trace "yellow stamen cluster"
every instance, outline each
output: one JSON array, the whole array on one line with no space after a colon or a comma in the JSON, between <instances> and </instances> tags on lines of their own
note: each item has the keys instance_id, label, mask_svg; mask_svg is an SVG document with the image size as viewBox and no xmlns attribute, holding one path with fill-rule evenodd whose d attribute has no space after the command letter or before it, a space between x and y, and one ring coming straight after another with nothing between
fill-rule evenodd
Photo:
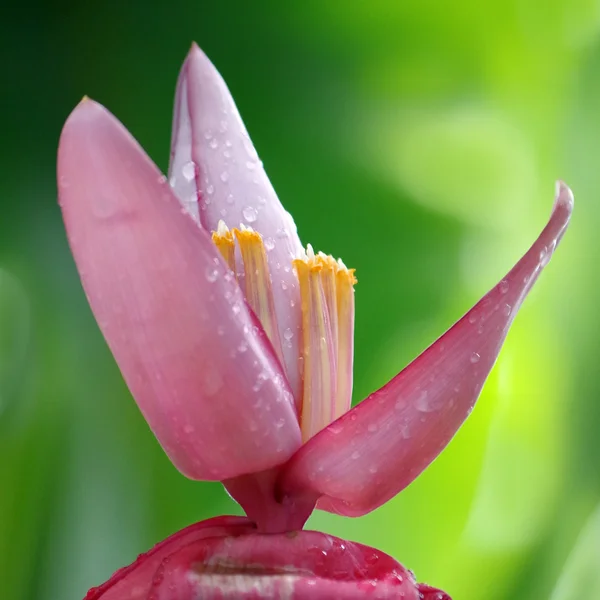
<instances>
[{"instance_id":1,"label":"yellow stamen cluster","mask_svg":"<svg viewBox=\"0 0 600 600\"><path fill-rule=\"evenodd\" d=\"M302 333L301 354L298 358L301 366L303 386L300 420L303 440L309 439L349 409L351 401L352 385L354 311L354 286L357 282L354 269L348 269L343 262L321 252L315 254L309 244L306 251L293 261L299 284L302 316ZM236 241L243 265L243 277L239 278L244 287L246 300L260 320L278 356L283 364L282 349L276 317L272 287L266 252L262 236L251 228L241 225L239 229L229 230L221 220L216 231L212 233L212 239L233 273L241 275L236 269Z\"/></svg>"},{"instance_id":2,"label":"yellow stamen cluster","mask_svg":"<svg viewBox=\"0 0 600 600\"><path fill-rule=\"evenodd\" d=\"M353 269L348 269L341 260L336 261L332 256L320 252L316 255L309 244L306 253L293 262L299 281L302 307L302 319L303 341L302 351L303 363L303 396L301 420L303 439L307 440L350 408L352 389L353 335L354 311L354 286L357 282Z\"/></svg>"}]
</instances>

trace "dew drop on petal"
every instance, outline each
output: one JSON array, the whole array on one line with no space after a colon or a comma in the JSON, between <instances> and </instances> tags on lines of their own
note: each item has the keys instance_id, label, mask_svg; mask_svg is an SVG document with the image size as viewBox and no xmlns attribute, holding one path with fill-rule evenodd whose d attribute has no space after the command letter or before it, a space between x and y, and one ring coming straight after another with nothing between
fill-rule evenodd
<instances>
[{"instance_id":1,"label":"dew drop on petal","mask_svg":"<svg viewBox=\"0 0 600 600\"><path fill-rule=\"evenodd\" d=\"M275 247L275 242L272 237L266 237L263 242L265 247L267 251L272 251Z\"/></svg>"},{"instance_id":2,"label":"dew drop on petal","mask_svg":"<svg viewBox=\"0 0 600 600\"><path fill-rule=\"evenodd\" d=\"M243 209L242 213L244 218L248 223L252 223L256 221L257 217L257 211L254 207L248 206Z\"/></svg>"},{"instance_id":3,"label":"dew drop on petal","mask_svg":"<svg viewBox=\"0 0 600 600\"><path fill-rule=\"evenodd\" d=\"M229 179L229 174L227 171L223 171L220 175L220 180L224 183L226 183Z\"/></svg>"},{"instance_id":4,"label":"dew drop on petal","mask_svg":"<svg viewBox=\"0 0 600 600\"><path fill-rule=\"evenodd\" d=\"M186 163L185 163L182 168L182 174L183 176L188 182L193 180L195 177L195 166L194 162L190 161Z\"/></svg>"},{"instance_id":5,"label":"dew drop on petal","mask_svg":"<svg viewBox=\"0 0 600 600\"><path fill-rule=\"evenodd\" d=\"M476 364L480 359L480 355L476 352L475 352L471 355L470 360L470 361L472 364Z\"/></svg>"},{"instance_id":6,"label":"dew drop on petal","mask_svg":"<svg viewBox=\"0 0 600 600\"><path fill-rule=\"evenodd\" d=\"M428 393L425 389L424 391L422 391L417 399L416 406L418 411L424 412L428 412L432 409L428 399Z\"/></svg>"},{"instance_id":7,"label":"dew drop on petal","mask_svg":"<svg viewBox=\"0 0 600 600\"><path fill-rule=\"evenodd\" d=\"M288 341L290 341L293 337L294 335L291 329L290 328L286 328L283 334L284 339Z\"/></svg>"},{"instance_id":8,"label":"dew drop on petal","mask_svg":"<svg viewBox=\"0 0 600 600\"><path fill-rule=\"evenodd\" d=\"M508 292L509 288L509 282L506 280L502 280L499 285L499 288L502 294L504 294Z\"/></svg>"},{"instance_id":9,"label":"dew drop on petal","mask_svg":"<svg viewBox=\"0 0 600 600\"><path fill-rule=\"evenodd\" d=\"M218 270L213 266L211 265L206 268L206 273L205 271L207 281L211 282L215 282L218 278L219 274Z\"/></svg>"}]
</instances>

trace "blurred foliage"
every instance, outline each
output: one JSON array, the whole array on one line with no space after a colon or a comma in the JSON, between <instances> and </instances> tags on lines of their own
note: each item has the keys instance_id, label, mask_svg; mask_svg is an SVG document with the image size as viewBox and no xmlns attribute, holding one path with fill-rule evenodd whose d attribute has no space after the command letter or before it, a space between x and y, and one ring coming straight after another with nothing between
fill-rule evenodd
<instances>
[{"instance_id":1,"label":"blurred foliage","mask_svg":"<svg viewBox=\"0 0 600 600\"><path fill-rule=\"evenodd\" d=\"M600 5L594 0L393 1L215 2L188 0L90 3L34 0L9 7L0 23L0 49L5 81L0 99L3 175L0 186L0 393L10 386L10 407L0 413L0 597L15 600L75 600L159 539L193 521L237 509L217 485L187 481L167 461L134 405L89 311L68 250L56 202L55 151L62 123L84 92L105 104L122 120L162 168L167 166L174 83L190 41L198 41L227 81L281 199L297 220L301 238L357 267L356 401L388 379L447 327L504 274L534 238L551 209L554 180L563 177L575 190L577 208L570 232L517 320L473 415L440 458L411 487L377 512L353 521L318 512L308 525L382 548L458 599L521 600L593 598L597 583L599 516L589 517L600 500L600 379L596 365L600 355L597 227L600 215L595 193L600 184Z\"/></svg>"}]
</instances>

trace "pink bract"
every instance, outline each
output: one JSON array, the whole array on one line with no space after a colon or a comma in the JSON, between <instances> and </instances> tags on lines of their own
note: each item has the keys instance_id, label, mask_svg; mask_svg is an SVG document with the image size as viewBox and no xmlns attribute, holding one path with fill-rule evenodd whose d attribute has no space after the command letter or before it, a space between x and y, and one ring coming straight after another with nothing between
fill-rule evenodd
<instances>
[{"instance_id":1,"label":"pink bract","mask_svg":"<svg viewBox=\"0 0 600 600\"><path fill-rule=\"evenodd\" d=\"M348 598L369 597L439 600L450 598L438 590L416 584L411 574L389 557L370 548L314 532L299 532L314 507L356 517L374 510L412 482L446 446L472 410L518 310L564 234L573 209L571 190L559 182L551 218L539 236L515 267L458 322L393 379L362 402L307 434L302 422L303 384L310 377L310 397L319 418L320 392L351 391L354 275L342 262L302 247L293 220L279 201L260 162L225 83L205 55L194 44L182 68L177 86L169 179L162 174L121 123L99 104L85 98L74 110L63 128L58 155L59 199L71 249L92 310L129 387L149 425L175 466L191 479L222 481L249 518L224 517L201 523L173 535L87 596L87 600L183 600L238 597ZM260 266L255 273L243 269L233 252L227 259L210 236L235 245L235 238L221 221L226 219L238 238L252 241ZM300 264L316 277L310 285L323 285L315 306L325 308L326 317L311 312L296 275ZM317 360L307 354L308 326L327 328L327 350ZM347 286L343 303L332 301L321 268L341 273ZM268 327L253 302L266 297ZM248 297L248 284L252 278L262 296Z\"/></svg>"}]
</instances>

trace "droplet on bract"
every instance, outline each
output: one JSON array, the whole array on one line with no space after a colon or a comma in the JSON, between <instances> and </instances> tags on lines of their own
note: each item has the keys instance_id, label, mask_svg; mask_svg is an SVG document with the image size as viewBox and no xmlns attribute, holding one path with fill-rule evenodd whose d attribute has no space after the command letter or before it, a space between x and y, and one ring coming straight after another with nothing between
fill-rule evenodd
<instances>
[{"instance_id":1,"label":"droplet on bract","mask_svg":"<svg viewBox=\"0 0 600 600\"><path fill-rule=\"evenodd\" d=\"M248 206L243 209L242 213L244 218L248 223L252 223L256 221L257 217L257 211L254 207Z\"/></svg>"},{"instance_id":2,"label":"droplet on bract","mask_svg":"<svg viewBox=\"0 0 600 600\"><path fill-rule=\"evenodd\" d=\"M206 277L207 281L212 282L210 283L214 282L218 279L219 271L212 265L206 268Z\"/></svg>"},{"instance_id":3,"label":"droplet on bract","mask_svg":"<svg viewBox=\"0 0 600 600\"><path fill-rule=\"evenodd\" d=\"M195 166L194 162L190 161L186 163L185 163L182 168L182 174L183 176L188 182L194 180L195 176Z\"/></svg>"}]
</instances>

